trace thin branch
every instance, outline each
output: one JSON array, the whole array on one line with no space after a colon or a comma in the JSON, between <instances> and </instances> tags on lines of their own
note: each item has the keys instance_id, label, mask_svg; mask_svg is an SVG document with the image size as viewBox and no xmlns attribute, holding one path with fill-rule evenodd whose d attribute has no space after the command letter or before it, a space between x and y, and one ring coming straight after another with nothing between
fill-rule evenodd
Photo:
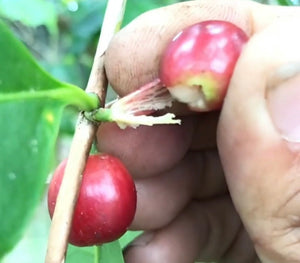
<instances>
[{"instance_id":1,"label":"thin branch","mask_svg":"<svg viewBox=\"0 0 300 263\"><path fill-rule=\"evenodd\" d=\"M68 243L68 239L71 226L74 208L76 203L83 173L88 155L95 137L98 125L94 123L87 121L82 114L80 114L71 147L64 175L58 196L49 235L47 251L45 261L47 263L60 263L64 262ZM126 0L109 0L107 4L102 30L92 68L86 91L97 93L103 106L105 102L106 91L107 85L107 81L104 70L104 53L113 35L119 28L124 12Z\"/></svg>"}]
</instances>

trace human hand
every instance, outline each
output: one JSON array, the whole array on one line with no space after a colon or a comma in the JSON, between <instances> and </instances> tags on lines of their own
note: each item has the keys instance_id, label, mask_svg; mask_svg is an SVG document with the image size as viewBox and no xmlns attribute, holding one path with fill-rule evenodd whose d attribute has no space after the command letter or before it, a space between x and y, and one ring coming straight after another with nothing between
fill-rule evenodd
<instances>
[{"instance_id":1,"label":"human hand","mask_svg":"<svg viewBox=\"0 0 300 263\"><path fill-rule=\"evenodd\" d=\"M154 262L191 263L197 260L206 262L259 263L258 255L262 263L300 262L300 240L298 227L300 223L299 195L300 189L299 171L300 111L300 37L298 33L300 24L300 8L265 6L253 2L233 0L202 0L182 3L149 12L139 17L117 34L106 53L105 69L110 82L119 95L124 95L157 77L160 58L166 44L179 30L202 20L221 19L235 23L251 36L238 62L221 112L215 112L195 114L178 104L171 109L184 120L181 126L174 125L120 129L114 124L102 124L98 132L99 149L120 157L134 176L138 193L137 213L131 229L145 229L145 234L126 249L125 258L128 263L140 262L147 263Z\"/></svg>"}]
</instances>

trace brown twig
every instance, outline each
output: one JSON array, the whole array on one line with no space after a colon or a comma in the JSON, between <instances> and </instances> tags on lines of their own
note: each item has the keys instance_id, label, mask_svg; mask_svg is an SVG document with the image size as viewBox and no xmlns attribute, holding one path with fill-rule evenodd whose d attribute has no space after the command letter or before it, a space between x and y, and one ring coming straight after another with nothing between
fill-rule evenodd
<instances>
[{"instance_id":1,"label":"brown twig","mask_svg":"<svg viewBox=\"0 0 300 263\"><path fill-rule=\"evenodd\" d=\"M80 114L72 143L64 176L58 196L50 230L46 258L45 263L59 263L64 262L65 254L68 242L68 238L72 221L74 207L76 203L78 190L80 187L82 174L85 167L86 160L89 154L93 141L95 137L98 125L88 121ZM99 88L100 92L98 93L101 98L104 103L106 82L103 74L103 79ZM103 69L103 57L101 57L98 62L94 64L98 69L99 72L102 66ZM99 81L95 80L95 85ZM88 89L93 91L93 88Z\"/></svg>"},{"instance_id":2,"label":"brown twig","mask_svg":"<svg viewBox=\"0 0 300 263\"><path fill-rule=\"evenodd\" d=\"M71 226L74 208L76 203L83 173L88 155L95 137L98 125L85 119L82 112L78 119L76 130L73 139L62 183L58 195L49 235L47 251L45 261L47 263L60 263L64 262L68 243L68 238ZM115 1L108 1L107 7L104 20L102 27L102 32L98 45L86 91L89 92L97 93L103 107L105 101L107 83L107 79L104 70L104 53L110 40L120 23L120 19L123 15L126 1L120 0L119 2ZM105 31L104 38L103 31Z\"/></svg>"}]
</instances>

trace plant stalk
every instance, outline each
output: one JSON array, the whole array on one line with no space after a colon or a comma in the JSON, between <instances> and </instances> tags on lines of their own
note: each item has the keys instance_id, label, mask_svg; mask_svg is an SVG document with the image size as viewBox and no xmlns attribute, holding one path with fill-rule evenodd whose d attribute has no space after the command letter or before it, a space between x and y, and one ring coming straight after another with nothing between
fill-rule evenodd
<instances>
[{"instance_id":1,"label":"plant stalk","mask_svg":"<svg viewBox=\"0 0 300 263\"><path fill-rule=\"evenodd\" d=\"M53 216L49 234L47 251L45 259L45 263L60 263L64 262L67 249L69 235L71 227L74 209L77 199L86 162L88 156L97 131L98 125L87 120L82 113L80 113L71 147L65 172L57 199L55 210ZM114 33L119 29L124 12L126 0L109 0L107 4L106 10L102 27L102 33L99 40L93 64L88 83L85 91L98 94L102 106L104 106L107 86L107 80L104 69L104 53Z\"/></svg>"}]
</instances>

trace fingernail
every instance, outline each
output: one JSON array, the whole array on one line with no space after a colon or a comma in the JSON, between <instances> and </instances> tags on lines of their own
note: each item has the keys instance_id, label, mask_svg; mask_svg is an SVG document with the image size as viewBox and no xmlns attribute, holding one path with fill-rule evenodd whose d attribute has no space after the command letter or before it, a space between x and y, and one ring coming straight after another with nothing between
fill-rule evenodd
<instances>
[{"instance_id":1,"label":"fingernail","mask_svg":"<svg viewBox=\"0 0 300 263\"><path fill-rule=\"evenodd\" d=\"M273 75L269 84L267 96L267 101L271 117L274 124L277 129L284 139L291 142L300 142L300 63L295 63L281 66Z\"/></svg>"}]
</instances>

